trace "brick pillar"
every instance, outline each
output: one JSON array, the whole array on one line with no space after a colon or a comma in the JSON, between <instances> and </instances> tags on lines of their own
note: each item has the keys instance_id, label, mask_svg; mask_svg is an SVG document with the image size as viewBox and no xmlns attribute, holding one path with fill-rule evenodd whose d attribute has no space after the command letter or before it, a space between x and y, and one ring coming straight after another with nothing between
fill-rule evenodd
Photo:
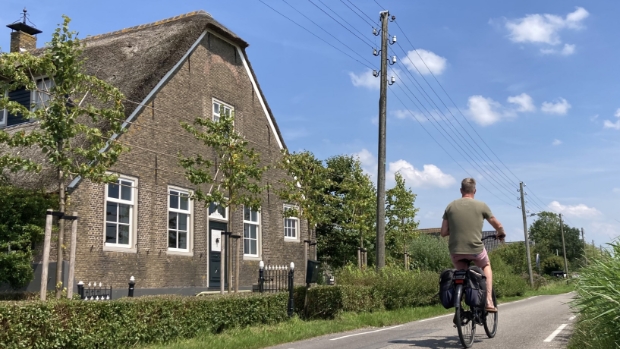
<instances>
[{"instance_id":1,"label":"brick pillar","mask_svg":"<svg viewBox=\"0 0 620 349\"><path fill-rule=\"evenodd\" d=\"M11 33L10 52L20 52L20 48L24 49L28 51L36 50L36 44L37 40L35 36L29 34L22 31L14 31Z\"/></svg>"}]
</instances>

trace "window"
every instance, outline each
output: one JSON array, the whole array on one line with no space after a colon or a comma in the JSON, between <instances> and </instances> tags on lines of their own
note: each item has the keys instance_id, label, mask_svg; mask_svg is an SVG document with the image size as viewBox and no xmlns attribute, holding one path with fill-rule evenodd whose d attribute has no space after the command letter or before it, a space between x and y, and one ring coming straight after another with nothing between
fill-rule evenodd
<instances>
[{"instance_id":1,"label":"window","mask_svg":"<svg viewBox=\"0 0 620 349\"><path fill-rule=\"evenodd\" d=\"M299 222L299 218L292 216L284 218L284 238L288 240L298 240ZM284 204L284 211L291 210L298 210L298 207L292 205L288 205Z\"/></svg>"},{"instance_id":2,"label":"window","mask_svg":"<svg viewBox=\"0 0 620 349\"><path fill-rule=\"evenodd\" d=\"M1 109L0 110L0 128L5 127L7 122L8 113L5 108ZM5 98L7 95L7 93L5 93L4 96Z\"/></svg>"},{"instance_id":3,"label":"window","mask_svg":"<svg viewBox=\"0 0 620 349\"><path fill-rule=\"evenodd\" d=\"M189 252L189 248L191 236L191 202L189 198L190 192L169 188L168 213L168 250L172 251Z\"/></svg>"},{"instance_id":4,"label":"window","mask_svg":"<svg viewBox=\"0 0 620 349\"><path fill-rule=\"evenodd\" d=\"M29 91L24 88L20 88L6 93L10 101L16 102L27 108L31 108L36 109L42 106L47 106L49 102L50 98L49 92L53 86L53 81L48 78L41 78L36 80L37 87L35 91ZM11 126L25 123L31 121L20 115L12 115L5 109L0 110L0 127Z\"/></svg>"},{"instance_id":5,"label":"window","mask_svg":"<svg viewBox=\"0 0 620 349\"><path fill-rule=\"evenodd\" d=\"M133 223L135 200L135 181L124 178L119 178L116 183L108 183L106 186L106 211L105 246L114 246L130 248L132 244Z\"/></svg>"},{"instance_id":6,"label":"window","mask_svg":"<svg viewBox=\"0 0 620 349\"><path fill-rule=\"evenodd\" d=\"M213 102L213 121L217 122L220 118L222 115L230 116L233 109L232 107L226 104L214 99Z\"/></svg>"},{"instance_id":7,"label":"window","mask_svg":"<svg viewBox=\"0 0 620 349\"><path fill-rule=\"evenodd\" d=\"M252 210L252 209L244 206L244 216L243 220L244 224L244 256L259 257L259 241L260 219L260 215L259 211Z\"/></svg>"},{"instance_id":8,"label":"window","mask_svg":"<svg viewBox=\"0 0 620 349\"><path fill-rule=\"evenodd\" d=\"M31 92L31 104L36 109L47 106L49 104L50 96L50 91L53 86L53 82L48 78L44 78L36 80L36 86L37 86L36 90Z\"/></svg>"},{"instance_id":9,"label":"window","mask_svg":"<svg viewBox=\"0 0 620 349\"><path fill-rule=\"evenodd\" d=\"M220 205L214 203L210 203L209 208L209 218L220 220L227 220L227 208Z\"/></svg>"}]
</instances>

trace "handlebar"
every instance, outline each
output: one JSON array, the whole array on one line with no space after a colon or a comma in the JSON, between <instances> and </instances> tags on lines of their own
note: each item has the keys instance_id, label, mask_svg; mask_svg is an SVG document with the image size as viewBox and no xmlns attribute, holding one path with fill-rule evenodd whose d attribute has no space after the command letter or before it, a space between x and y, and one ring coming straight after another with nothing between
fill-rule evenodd
<instances>
[{"instance_id":1,"label":"handlebar","mask_svg":"<svg viewBox=\"0 0 620 349\"><path fill-rule=\"evenodd\" d=\"M488 235L490 236L483 237L481 240L483 241L487 239L491 239L491 238L496 240L498 238L494 235Z\"/></svg>"}]
</instances>

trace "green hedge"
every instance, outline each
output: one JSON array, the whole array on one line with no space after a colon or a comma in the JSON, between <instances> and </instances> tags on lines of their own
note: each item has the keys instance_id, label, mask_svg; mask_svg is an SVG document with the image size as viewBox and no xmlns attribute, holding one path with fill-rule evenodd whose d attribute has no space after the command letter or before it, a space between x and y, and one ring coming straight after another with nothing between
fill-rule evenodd
<instances>
[{"instance_id":1,"label":"green hedge","mask_svg":"<svg viewBox=\"0 0 620 349\"><path fill-rule=\"evenodd\" d=\"M163 343L182 338L191 338L202 332L217 333L227 328L280 322L288 319L286 311L287 294L281 294L219 297L181 297L177 296L129 298L106 302L88 301L52 301L0 302L0 348L113 348L130 346L140 343Z\"/></svg>"},{"instance_id":2,"label":"green hedge","mask_svg":"<svg viewBox=\"0 0 620 349\"><path fill-rule=\"evenodd\" d=\"M334 286L318 286L309 289L306 310L304 313L305 296L306 292L306 287L298 287L295 291L295 308L296 312L300 317L310 319L331 319L343 312L370 312L384 309L382 296L375 288L366 286L338 285Z\"/></svg>"}]
</instances>

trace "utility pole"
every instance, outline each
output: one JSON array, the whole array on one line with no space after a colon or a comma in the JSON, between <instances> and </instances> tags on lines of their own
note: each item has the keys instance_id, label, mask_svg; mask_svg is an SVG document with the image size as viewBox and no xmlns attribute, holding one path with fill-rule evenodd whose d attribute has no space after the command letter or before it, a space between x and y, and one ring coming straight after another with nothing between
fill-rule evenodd
<instances>
[{"instance_id":1,"label":"utility pole","mask_svg":"<svg viewBox=\"0 0 620 349\"><path fill-rule=\"evenodd\" d=\"M378 173L377 182L377 199L376 246L377 269L382 269L385 265L385 178L386 156L386 119L387 97L387 74L388 40L388 25L389 11L381 11L380 14L382 24L381 35L381 57L379 115Z\"/></svg>"},{"instance_id":2,"label":"utility pole","mask_svg":"<svg viewBox=\"0 0 620 349\"><path fill-rule=\"evenodd\" d=\"M559 216L560 220L560 225L562 241L563 249L564 263L564 271L566 275L567 278L568 276L568 270L566 253L565 244L564 234L563 229L563 224L562 215L560 212Z\"/></svg>"},{"instance_id":3,"label":"utility pole","mask_svg":"<svg viewBox=\"0 0 620 349\"><path fill-rule=\"evenodd\" d=\"M525 202L524 193L524 183L520 181L520 195L523 223L525 241L526 249L526 254L528 269L530 284L531 288L534 286L532 270L530 254L529 236L528 236L526 216Z\"/></svg>"}]
</instances>

